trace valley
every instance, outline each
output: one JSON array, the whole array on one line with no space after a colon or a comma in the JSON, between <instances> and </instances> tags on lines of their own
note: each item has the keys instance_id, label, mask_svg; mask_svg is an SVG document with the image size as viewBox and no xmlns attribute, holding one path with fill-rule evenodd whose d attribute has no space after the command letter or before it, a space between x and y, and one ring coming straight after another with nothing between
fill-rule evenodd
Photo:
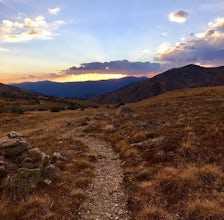
<instances>
[{"instance_id":1,"label":"valley","mask_svg":"<svg viewBox=\"0 0 224 220\"><path fill-rule=\"evenodd\" d=\"M1 195L0 218L5 219L90 219L86 213L93 212L94 208L91 208L91 201L100 207L101 213L92 214L93 219L184 219L206 219L209 215L211 219L223 219L224 215L224 153L223 149L224 133L223 123L224 119L224 87L214 87L187 89L169 92L140 102L122 105L101 105L96 108L91 106L81 109L53 112L49 110L43 111L26 111L22 114L6 112L0 114L0 136L4 137L11 131L21 132L31 148L38 148L43 152L50 156L55 152L60 152L66 159L59 165L60 171L48 184L40 180L32 192L27 195L22 195L8 192L1 186ZM97 188L96 182L105 194L105 199L94 201L94 192ZM105 173L99 174L101 166L105 167ZM106 192L110 194L111 199L107 200Z\"/></svg>"}]
</instances>

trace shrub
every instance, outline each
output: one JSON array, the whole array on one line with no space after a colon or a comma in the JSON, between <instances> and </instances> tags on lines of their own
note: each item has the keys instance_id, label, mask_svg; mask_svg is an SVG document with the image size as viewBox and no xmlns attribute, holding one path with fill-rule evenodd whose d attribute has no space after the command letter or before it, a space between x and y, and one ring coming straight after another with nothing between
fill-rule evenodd
<instances>
[{"instance_id":1,"label":"shrub","mask_svg":"<svg viewBox=\"0 0 224 220\"><path fill-rule=\"evenodd\" d=\"M13 107L12 112L13 113L20 114L24 114L24 110L20 107Z\"/></svg>"},{"instance_id":2,"label":"shrub","mask_svg":"<svg viewBox=\"0 0 224 220\"><path fill-rule=\"evenodd\" d=\"M60 107L52 107L51 110L51 112L59 112L63 109Z\"/></svg>"},{"instance_id":3,"label":"shrub","mask_svg":"<svg viewBox=\"0 0 224 220\"><path fill-rule=\"evenodd\" d=\"M70 110L75 110L79 108L79 105L76 103L73 103L69 104L69 105L67 109Z\"/></svg>"},{"instance_id":4,"label":"shrub","mask_svg":"<svg viewBox=\"0 0 224 220\"><path fill-rule=\"evenodd\" d=\"M46 111L46 109L41 107L36 110L40 111Z\"/></svg>"}]
</instances>

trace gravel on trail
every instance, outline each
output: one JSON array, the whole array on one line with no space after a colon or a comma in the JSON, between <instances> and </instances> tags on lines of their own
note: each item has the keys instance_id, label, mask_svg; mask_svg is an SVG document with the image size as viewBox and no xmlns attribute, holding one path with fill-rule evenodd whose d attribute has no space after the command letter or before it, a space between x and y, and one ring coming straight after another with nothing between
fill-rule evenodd
<instances>
[{"instance_id":1,"label":"gravel on trail","mask_svg":"<svg viewBox=\"0 0 224 220\"><path fill-rule=\"evenodd\" d=\"M124 188L123 183L123 179L122 162L119 158L119 155L115 153L110 144L103 141L99 139L91 137L84 137L80 139L83 143L89 147L90 151L97 155L97 159L95 165L95 176L93 181L88 188L86 192L86 199L82 205L81 205L79 213L80 219L87 220L130 220L127 208L127 194Z\"/></svg>"}]
</instances>

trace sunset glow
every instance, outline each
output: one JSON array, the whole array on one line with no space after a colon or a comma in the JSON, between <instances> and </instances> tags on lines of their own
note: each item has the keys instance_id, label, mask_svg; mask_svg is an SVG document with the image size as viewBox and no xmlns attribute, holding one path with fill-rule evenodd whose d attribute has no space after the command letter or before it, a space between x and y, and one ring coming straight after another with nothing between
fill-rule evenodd
<instances>
[{"instance_id":1,"label":"sunset glow","mask_svg":"<svg viewBox=\"0 0 224 220\"><path fill-rule=\"evenodd\" d=\"M104 80L113 79L118 79L126 76L128 75L118 74L100 74L94 73L90 73L88 74L76 75L72 75L55 79L54 81L59 82L73 82L90 81Z\"/></svg>"},{"instance_id":2,"label":"sunset glow","mask_svg":"<svg viewBox=\"0 0 224 220\"><path fill-rule=\"evenodd\" d=\"M152 76L174 67L178 67L192 63L199 63L203 66L222 66L224 61L223 51L224 45L224 27L223 0L209 0L185 1L175 0L169 1L159 0L155 1L139 0L120 1L116 0L110 1L89 0L83 1L56 0L36 1L32 0L28 2L24 0L2 0L0 6L0 82L6 83L15 82L50 80L60 82L94 80L117 78L125 76Z\"/></svg>"}]
</instances>

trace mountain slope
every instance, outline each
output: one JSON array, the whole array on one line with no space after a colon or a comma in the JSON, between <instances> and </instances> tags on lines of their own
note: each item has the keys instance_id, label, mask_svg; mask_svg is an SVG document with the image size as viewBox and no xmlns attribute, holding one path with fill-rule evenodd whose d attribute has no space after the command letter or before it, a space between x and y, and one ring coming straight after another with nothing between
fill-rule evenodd
<instances>
[{"instance_id":1,"label":"mountain slope","mask_svg":"<svg viewBox=\"0 0 224 220\"><path fill-rule=\"evenodd\" d=\"M27 111L37 111L35 110L41 111L50 110L54 111L67 110L74 110L80 108L82 109L86 107L90 107L95 106L95 105L87 100L68 99L62 98L53 97L41 95L37 93L33 93L29 91L12 86L7 85L0 83L0 113L17 113L21 114Z\"/></svg>"},{"instance_id":2,"label":"mountain slope","mask_svg":"<svg viewBox=\"0 0 224 220\"><path fill-rule=\"evenodd\" d=\"M208 68L198 66L194 65L189 65L184 67L172 69L165 72L150 79L131 85L125 87L110 93L101 95L92 99L99 103L107 103L130 102L134 102L160 94L164 93L167 91L177 90L179 89L199 87L216 86L220 86L224 85L224 67Z\"/></svg>"},{"instance_id":3,"label":"mountain slope","mask_svg":"<svg viewBox=\"0 0 224 220\"><path fill-rule=\"evenodd\" d=\"M110 92L130 84L142 81L148 78L143 77L139 78L135 77L124 77L126 78L108 80L94 81L80 82L76 82L60 83L48 81L32 82L28 82L16 84L13 84L14 86L47 95L55 96L59 97L80 98L88 98L108 92Z\"/></svg>"},{"instance_id":4,"label":"mountain slope","mask_svg":"<svg viewBox=\"0 0 224 220\"><path fill-rule=\"evenodd\" d=\"M20 88L18 88L14 86L7 85L0 83L0 97L3 98L26 98L30 97L31 98L35 96L35 94L33 93Z\"/></svg>"}]
</instances>

